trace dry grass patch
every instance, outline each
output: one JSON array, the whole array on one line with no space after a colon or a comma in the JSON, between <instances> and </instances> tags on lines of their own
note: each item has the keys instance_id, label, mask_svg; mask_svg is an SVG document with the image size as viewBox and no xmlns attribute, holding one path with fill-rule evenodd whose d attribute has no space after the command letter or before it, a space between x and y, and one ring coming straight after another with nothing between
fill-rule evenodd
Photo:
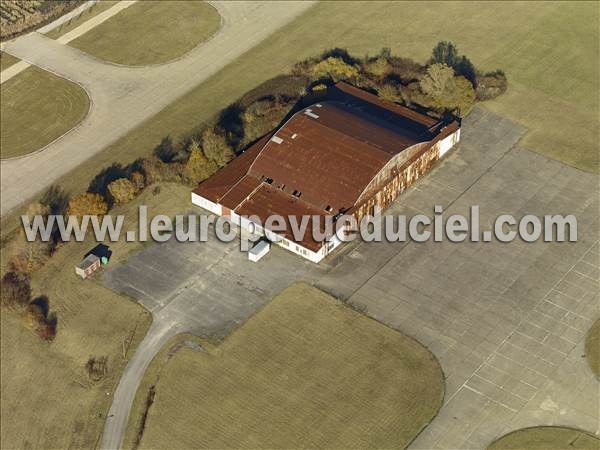
<instances>
[{"instance_id":1,"label":"dry grass patch","mask_svg":"<svg viewBox=\"0 0 600 450\"><path fill-rule=\"evenodd\" d=\"M7 53L0 51L0 72L20 61L19 59Z\"/></svg>"},{"instance_id":2,"label":"dry grass patch","mask_svg":"<svg viewBox=\"0 0 600 450\"><path fill-rule=\"evenodd\" d=\"M600 320L597 320L593 325L588 334L586 338L585 349L586 358L590 367L595 374L598 379L600 379Z\"/></svg>"},{"instance_id":3,"label":"dry grass patch","mask_svg":"<svg viewBox=\"0 0 600 450\"><path fill-rule=\"evenodd\" d=\"M100 272L84 282L74 272L74 267L96 243L89 238L85 242L71 242L63 246L32 278L34 295L45 294L49 297L51 310L58 313L58 330L56 339L50 344L41 341L22 325L19 318L11 313L2 312L1 367L1 448L95 448L103 428L106 413L112 400L112 395L127 361L145 334L151 321L150 314L130 299L103 287ZM173 215L187 207L189 200L189 188L166 183L156 196L151 187L134 201L113 210L112 214L126 214L124 229L137 229L137 205L148 204L149 217L159 213ZM84 366L90 356L108 356L108 375L100 381L94 382L88 376ZM107 243L113 252L110 264L123 260L132 252L142 248L142 243L128 243L123 240L116 243ZM2 263L6 262L10 248L2 248Z\"/></svg>"},{"instance_id":4,"label":"dry grass patch","mask_svg":"<svg viewBox=\"0 0 600 450\"><path fill-rule=\"evenodd\" d=\"M600 440L590 433L580 430L564 427L542 426L523 429L512 432L500 438L492 443L487 450L551 450L582 449L597 450L600 446Z\"/></svg>"},{"instance_id":5,"label":"dry grass patch","mask_svg":"<svg viewBox=\"0 0 600 450\"><path fill-rule=\"evenodd\" d=\"M281 293L217 347L205 346L205 352L183 347L163 369L148 416L140 448L404 448L432 420L442 403L444 391L443 373L433 355L419 343L353 310L319 290L304 284L295 284Z\"/></svg>"},{"instance_id":6,"label":"dry grass patch","mask_svg":"<svg viewBox=\"0 0 600 450\"><path fill-rule=\"evenodd\" d=\"M48 294L51 309L58 313L58 329L56 339L50 343L42 342L29 330L25 328L17 316L3 311L1 322L1 351L2 355L1 374L1 448L94 448L103 428L105 413L109 408L113 392L128 358L145 334L150 322L150 315L127 298L102 287L97 279L83 281L74 274L74 265L81 255L65 249L54 256L52 262L35 274L33 280L34 294ZM90 356L108 356L108 374L100 381L92 381L87 375L85 364ZM129 351L124 356L123 348Z\"/></svg>"},{"instance_id":7,"label":"dry grass patch","mask_svg":"<svg viewBox=\"0 0 600 450\"><path fill-rule=\"evenodd\" d=\"M98 58L118 64L139 66L164 63L182 56L204 41L210 38L220 27L220 16L215 9L206 2L196 0L192 1L141 1L129 7L83 35L69 44Z\"/></svg>"},{"instance_id":8,"label":"dry grass patch","mask_svg":"<svg viewBox=\"0 0 600 450\"><path fill-rule=\"evenodd\" d=\"M0 89L0 123L2 131L0 138L0 158L6 158L20 156L30 153L45 146L72 128L86 117L90 104L89 97L83 88L72 82L36 67L29 67L18 75L1 84Z\"/></svg>"}]
</instances>

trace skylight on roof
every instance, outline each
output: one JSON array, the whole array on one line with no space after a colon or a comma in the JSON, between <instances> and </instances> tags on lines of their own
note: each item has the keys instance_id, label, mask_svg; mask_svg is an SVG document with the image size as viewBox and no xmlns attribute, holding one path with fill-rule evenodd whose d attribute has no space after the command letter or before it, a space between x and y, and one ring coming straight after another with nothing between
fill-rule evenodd
<instances>
[{"instance_id":1,"label":"skylight on roof","mask_svg":"<svg viewBox=\"0 0 600 450\"><path fill-rule=\"evenodd\" d=\"M312 112L312 109L308 108L304 111L304 114L310 117L316 119L320 117L316 114Z\"/></svg>"}]
</instances>

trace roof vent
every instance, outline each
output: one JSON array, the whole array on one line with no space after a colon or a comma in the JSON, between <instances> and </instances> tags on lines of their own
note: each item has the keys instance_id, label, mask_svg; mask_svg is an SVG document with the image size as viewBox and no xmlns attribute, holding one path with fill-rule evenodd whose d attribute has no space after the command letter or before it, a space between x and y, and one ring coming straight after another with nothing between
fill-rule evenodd
<instances>
[{"instance_id":1,"label":"roof vent","mask_svg":"<svg viewBox=\"0 0 600 450\"><path fill-rule=\"evenodd\" d=\"M298 136L297 133L295 133L290 137L293 139L294 139Z\"/></svg>"},{"instance_id":2,"label":"roof vent","mask_svg":"<svg viewBox=\"0 0 600 450\"><path fill-rule=\"evenodd\" d=\"M276 143L277 144L281 144L283 141L283 139L279 137L274 135L271 139L271 141Z\"/></svg>"}]
</instances>

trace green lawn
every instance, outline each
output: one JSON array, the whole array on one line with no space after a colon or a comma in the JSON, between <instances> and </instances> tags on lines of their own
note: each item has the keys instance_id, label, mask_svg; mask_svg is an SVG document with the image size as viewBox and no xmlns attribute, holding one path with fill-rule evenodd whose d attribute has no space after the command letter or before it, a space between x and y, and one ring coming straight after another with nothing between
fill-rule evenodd
<instances>
[{"instance_id":1,"label":"green lawn","mask_svg":"<svg viewBox=\"0 0 600 450\"><path fill-rule=\"evenodd\" d=\"M73 18L67 22L45 34L48 38L56 39L65 34L73 30L95 16L105 11L119 2L115 0L103 0L94 4L79 15Z\"/></svg>"},{"instance_id":2,"label":"green lawn","mask_svg":"<svg viewBox=\"0 0 600 450\"><path fill-rule=\"evenodd\" d=\"M405 448L435 416L443 401L444 381L440 366L431 353L416 341L353 310L319 290L306 284L294 284L282 292L218 346L203 345L204 350L185 347L174 354L162 369L155 387L156 396L148 414L140 448L156 449L161 448Z\"/></svg>"},{"instance_id":3,"label":"green lawn","mask_svg":"<svg viewBox=\"0 0 600 450\"><path fill-rule=\"evenodd\" d=\"M90 103L89 98L84 89L74 83L45 71L36 67L29 67L21 73L5 82L0 87L0 120L2 131L0 138L0 158L6 158L20 156L27 154L39 149L48 144L78 124L87 114Z\"/></svg>"},{"instance_id":4,"label":"green lawn","mask_svg":"<svg viewBox=\"0 0 600 450\"><path fill-rule=\"evenodd\" d=\"M3 52L0 51L0 72L11 66L19 61L19 59L7 53Z\"/></svg>"},{"instance_id":5,"label":"green lawn","mask_svg":"<svg viewBox=\"0 0 600 450\"><path fill-rule=\"evenodd\" d=\"M493 442L488 448L488 450L555 450L576 449L597 450L600 446L600 440L590 433L579 430L563 427L542 426L523 429L512 432Z\"/></svg>"},{"instance_id":6,"label":"green lawn","mask_svg":"<svg viewBox=\"0 0 600 450\"><path fill-rule=\"evenodd\" d=\"M597 320L589 331L586 339L585 350L586 358L591 368L595 374L598 379L600 379L600 320Z\"/></svg>"},{"instance_id":7,"label":"green lawn","mask_svg":"<svg viewBox=\"0 0 600 450\"><path fill-rule=\"evenodd\" d=\"M69 44L98 58L118 64L138 66L162 63L181 57L202 42L210 38L220 28L220 16L212 6L202 1L141 1L122 11Z\"/></svg>"}]
</instances>

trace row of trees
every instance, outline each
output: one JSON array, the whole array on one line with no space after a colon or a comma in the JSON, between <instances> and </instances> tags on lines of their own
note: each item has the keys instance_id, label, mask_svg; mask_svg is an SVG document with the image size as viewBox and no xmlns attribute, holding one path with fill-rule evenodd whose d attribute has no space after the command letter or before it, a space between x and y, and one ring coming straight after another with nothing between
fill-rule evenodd
<instances>
[{"instance_id":1,"label":"row of trees","mask_svg":"<svg viewBox=\"0 0 600 450\"><path fill-rule=\"evenodd\" d=\"M152 155L138 160L127 166L115 164L101 171L91 182L87 191L70 199L64 213L80 217L85 214L105 215L114 205L124 204L134 199L148 186L163 182L176 182L194 186L207 178L229 162L238 153L251 143L270 131L280 123L293 108L306 92L307 78L290 75L286 75L272 79L246 94L238 101L226 108L196 133L189 135L176 144L168 135L155 148Z\"/></svg>"},{"instance_id":2,"label":"row of trees","mask_svg":"<svg viewBox=\"0 0 600 450\"><path fill-rule=\"evenodd\" d=\"M320 90L329 84L346 80L357 86L377 94L383 98L412 107L421 108L430 115L442 116L449 113L458 116L465 116L476 101L486 100L499 95L505 91L507 86L506 76L501 70L485 73L479 72L467 57L459 54L455 44L443 41L436 45L428 62L423 65L409 59L392 55L389 49L384 48L377 55L358 58L351 55L343 49L330 49L317 58L310 58L295 65L293 73L310 77L314 90Z\"/></svg>"}]
</instances>

